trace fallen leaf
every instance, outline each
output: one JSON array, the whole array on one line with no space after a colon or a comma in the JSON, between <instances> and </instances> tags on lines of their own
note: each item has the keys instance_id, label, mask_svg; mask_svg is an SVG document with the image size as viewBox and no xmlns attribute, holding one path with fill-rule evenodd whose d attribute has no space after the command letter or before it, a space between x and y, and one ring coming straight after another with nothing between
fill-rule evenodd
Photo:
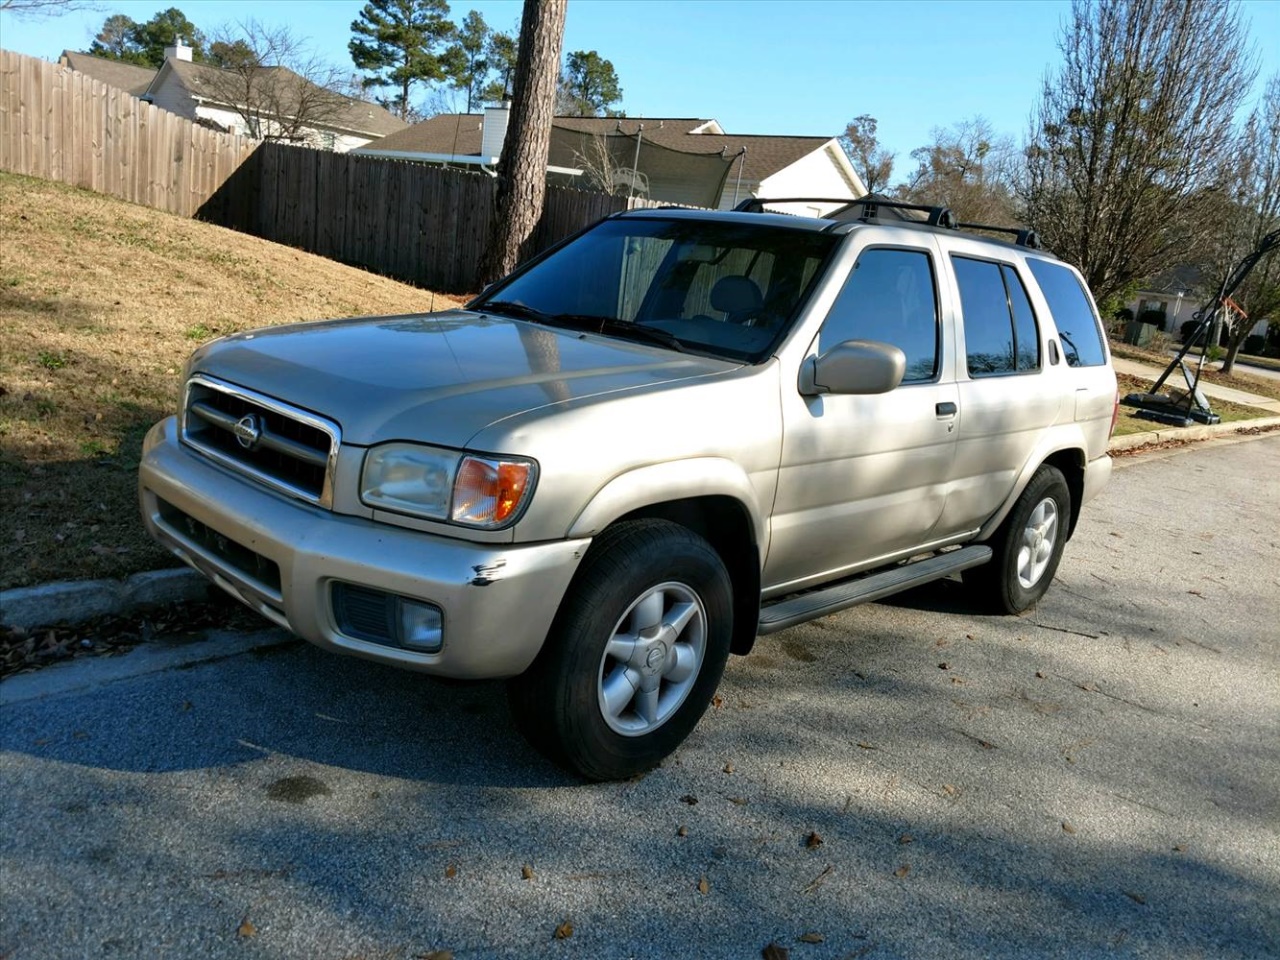
<instances>
[{"instance_id":1,"label":"fallen leaf","mask_svg":"<svg viewBox=\"0 0 1280 960\"><path fill-rule=\"evenodd\" d=\"M743 806L747 804L748 800L743 797L728 797L729 801L734 804L739 806Z\"/></svg>"},{"instance_id":2,"label":"fallen leaf","mask_svg":"<svg viewBox=\"0 0 1280 960\"><path fill-rule=\"evenodd\" d=\"M452 951L448 950L433 950L425 953L415 955L415 960L454 960L454 955Z\"/></svg>"},{"instance_id":3,"label":"fallen leaf","mask_svg":"<svg viewBox=\"0 0 1280 960\"><path fill-rule=\"evenodd\" d=\"M1045 673L1041 671L1036 671L1035 677L1039 679L1045 679L1047 678Z\"/></svg>"},{"instance_id":4,"label":"fallen leaf","mask_svg":"<svg viewBox=\"0 0 1280 960\"><path fill-rule=\"evenodd\" d=\"M688 829L686 825L682 825L678 827L676 832L677 836L682 837L687 837L688 833Z\"/></svg>"},{"instance_id":5,"label":"fallen leaf","mask_svg":"<svg viewBox=\"0 0 1280 960\"><path fill-rule=\"evenodd\" d=\"M974 638L972 634L966 634L966 639L970 640L974 640Z\"/></svg>"},{"instance_id":6,"label":"fallen leaf","mask_svg":"<svg viewBox=\"0 0 1280 960\"><path fill-rule=\"evenodd\" d=\"M950 670L950 664L946 661L938 663L938 669L945 670Z\"/></svg>"},{"instance_id":7,"label":"fallen leaf","mask_svg":"<svg viewBox=\"0 0 1280 960\"><path fill-rule=\"evenodd\" d=\"M822 837L815 831L811 831L805 838L805 845L807 849L815 849L823 845L824 841Z\"/></svg>"},{"instance_id":8,"label":"fallen leaf","mask_svg":"<svg viewBox=\"0 0 1280 960\"><path fill-rule=\"evenodd\" d=\"M800 942L812 944L819 944L825 942L825 937L820 932L807 932L800 935L797 939Z\"/></svg>"},{"instance_id":9,"label":"fallen leaf","mask_svg":"<svg viewBox=\"0 0 1280 960\"><path fill-rule=\"evenodd\" d=\"M733 762L728 762L724 765L723 772L726 774L730 774L734 773L735 769Z\"/></svg>"},{"instance_id":10,"label":"fallen leaf","mask_svg":"<svg viewBox=\"0 0 1280 960\"><path fill-rule=\"evenodd\" d=\"M878 748L864 741L859 741L856 745L861 749L871 751L878 750Z\"/></svg>"},{"instance_id":11,"label":"fallen leaf","mask_svg":"<svg viewBox=\"0 0 1280 960\"><path fill-rule=\"evenodd\" d=\"M1139 893L1130 891L1124 891L1125 895L1135 902L1141 905L1145 905L1147 901L1145 896Z\"/></svg>"},{"instance_id":12,"label":"fallen leaf","mask_svg":"<svg viewBox=\"0 0 1280 960\"><path fill-rule=\"evenodd\" d=\"M702 876L697 883L697 889L700 894L706 895L709 891L709 884L705 876Z\"/></svg>"},{"instance_id":13,"label":"fallen leaf","mask_svg":"<svg viewBox=\"0 0 1280 960\"><path fill-rule=\"evenodd\" d=\"M912 843L914 839L912 835L904 833L898 839L898 844L904 845Z\"/></svg>"},{"instance_id":14,"label":"fallen leaf","mask_svg":"<svg viewBox=\"0 0 1280 960\"><path fill-rule=\"evenodd\" d=\"M257 930L255 925L246 916L241 922L237 930L237 936L243 939L251 938L256 936Z\"/></svg>"},{"instance_id":15,"label":"fallen leaf","mask_svg":"<svg viewBox=\"0 0 1280 960\"><path fill-rule=\"evenodd\" d=\"M775 943L771 943L762 949L762 956L763 960L789 960L789 951L785 948Z\"/></svg>"},{"instance_id":16,"label":"fallen leaf","mask_svg":"<svg viewBox=\"0 0 1280 960\"><path fill-rule=\"evenodd\" d=\"M718 710L723 707L724 701L723 697L718 694L713 697L712 702L713 708Z\"/></svg>"},{"instance_id":17,"label":"fallen leaf","mask_svg":"<svg viewBox=\"0 0 1280 960\"><path fill-rule=\"evenodd\" d=\"M687 794L680 797L680 802L684 803L691 806L698 804L698 798L691 794Z\"/></svg>"},{"instance_id":18,"label":"fallen leaf","mask_svg":"<svg viewBox=\"0 0 1280 960\"><path fill-rule=\"evenodd\" d=\"M1173 852L1176 852L1180 853L1185 852L1186 848L1185 844L1177 844L1172 848Z\"/></svg>"},{"instance_id":19,"label":"fallen leaf","mask_svg":"<svg viewBox=\"0 0 1280 960\"><path fill-rule=\"evenodd\" d=\"M566 919L559 924L555 929L554 934L554 939L563 940L572 937L574 932L574 928L570 920Z\"/></svg>"},{"instance_id":20,"label":"fallen leaf","mask_svg":"<svg viewBox=\"0 0 1280 960\"><path fill-rule=\"evenodd\" d=\"M1061 826L1063 832L1072 835L1076 834L1076 829L1069 821L1062 821Z\"/></svg>"},{"instance_id":21,"label":"fallen leaf","mask_svg":"<svg viewBox=\"0 0 1280 960\"><path fill-rule=\"evenodd\" d=\"M909 864L903 864L894 872L894 876L900 879L906 877L909 873L911 868Z\"/></svg>"},{"instance_id":22,"label":"fallen leaf","mask_svg":"<svg viewBox=\"0 0 1280 960\"><path fill-rule=\"evenodd\" d=\"M449 879L456 877L457 873L457 867L453 864L448 864L445 869L444 873L446 878Z\"/></svg>"},{"instance_id":23,"label":"fallen leaf","mask_svg":"<svg viewBox=\"0 0 1280 960\"><path fill-rule=\"evenodd\" d=\"M942 788L943 792L948 796L953 797L959 796L960 792L959 788L951 784L944 784Z\"/></svg>"},{"instance_id":24,"label":"fallen leaf","mask_svg":"<svg viewBox=\"0 0 1280 960\"><path fill-rule=\"evenodd\" d=\"M533 880L534 874L533 868L528 864L524 864L521 869L522 880Z\"/></svg>"}]
</instances>

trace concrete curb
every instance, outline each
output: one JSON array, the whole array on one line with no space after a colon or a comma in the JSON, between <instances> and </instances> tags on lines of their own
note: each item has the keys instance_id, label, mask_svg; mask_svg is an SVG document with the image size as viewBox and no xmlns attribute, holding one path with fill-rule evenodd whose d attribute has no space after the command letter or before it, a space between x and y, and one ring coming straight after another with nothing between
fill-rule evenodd
<instances>
[{"instance_id":1,"label":"concrete curb","mask_svg":"<svg viewBox=\"0 0 1280 960\"><path fill-rule=\"evenodd\" d=\"M1257 428L1265 428L1280 425L1280 416L1271 416L1211 425L1200 425L1189 427L1175 427L1171 426L1147 432L1114 437L1109 444L1109 451L1124 451L1174 440L1191 441L1201 440L1233 434L1245 430Z\"/></svg>"},{"instance_id":2,"label":"concrete curb","mask_svg":"<svg viewBox=\"0 0 1280 960\"><path fill-rule=\"evenodd\" d=\"M27 630L56 623L78 623L101 616L122 614L141 607L207 599L212 584L200 574L188 568L177 568L135 574L124 580L60 581L37 586L0 591L0 623Z\"/></svg>"},{"instance_id":3,"label":"concrete curb","mask_svg":"<svg viewBox=\"0 0 1280 960\"><path fill-rule=\"evenodd\" d=\"M27 630L56 623L79 623L99 616L124 614L141 607L207 599L214 586L202 575L188 568L176 568L136 574L124 580L62 581L31 587L0 591L0 623ZM1203 425L1186 428L1171 427L1113 438L1109 445L1109 451L1124 451L1174 440L1204 440L1254 428L1280 425L1280 415L1213 425Z\"/></svg>"}]
</instances>

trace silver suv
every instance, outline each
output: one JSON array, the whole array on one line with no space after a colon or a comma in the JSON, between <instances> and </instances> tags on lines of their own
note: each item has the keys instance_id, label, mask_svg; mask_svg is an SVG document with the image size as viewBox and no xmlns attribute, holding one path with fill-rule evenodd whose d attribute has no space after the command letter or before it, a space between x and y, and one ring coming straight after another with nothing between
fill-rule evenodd
<instances>
[{"instance_id":1,"label":"silver suv","mask_svg":"<svg viewBox=\"0 0 1280 960\"><path fill-rule=\"evenodd\" d=\"M1095 308L1080 275L1020 234L1008 243L954 229L944 209L914 223L892 205L860 203L821 220L758 212L640 211L608 218L535 259L458 311L312 323L240 333L201 347L189 361L181 410L148 433L139 475L143 520L157 541L261 614L323 648L447 677L507 678L515 723L540 750L589 779L622 778L654 766L688 735L710 702L730 653L748 654L756 637L957 572L995 608L1018 613L1047 590L1082 506L1108 481L1117 387Z\"/></svg>"}]
</instances>

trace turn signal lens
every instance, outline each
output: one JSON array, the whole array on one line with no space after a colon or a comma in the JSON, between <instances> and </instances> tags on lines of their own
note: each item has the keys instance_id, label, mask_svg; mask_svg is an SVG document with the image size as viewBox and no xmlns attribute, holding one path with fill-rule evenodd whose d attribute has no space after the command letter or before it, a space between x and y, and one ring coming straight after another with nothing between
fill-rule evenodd
<instances>
[{"instance_id":1,"label":"turn signal lens","mask_svg":"<svg viewBox=\"0 0 1280 960\"><path fill-rule=\"evenodd\" d=\"M464 456L459 465L454 485L451 517L452 521L484 526L498 526L515 516L530 490L533 470L532 464L525 461L503 460Z\"/></svg>"}]
</instances>

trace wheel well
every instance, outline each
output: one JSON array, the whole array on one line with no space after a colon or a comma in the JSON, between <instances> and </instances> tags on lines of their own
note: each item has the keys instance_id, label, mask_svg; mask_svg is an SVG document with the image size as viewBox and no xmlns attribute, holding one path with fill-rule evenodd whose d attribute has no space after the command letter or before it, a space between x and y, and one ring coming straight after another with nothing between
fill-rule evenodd
<instances>
[{"instance_id":1,"label":"wheel well","mask_svg":"<svg viewBox=\"0 0 1280 960\"><path fill-rule=\"evenodd\" d=\"M759 554L749 515L740 502L728 496L706 496L666 502L645 506L619 518L614 523L644 518L660 518L685 526L705 539L718 553L730 576L734 593L734 625L731 653L744 655L750 652L756 638L760 606L760 571Z\"/></svg>"},{"instance_id":2,"label":"wheel well","mask_svg":"<svg viewBox=\"0 0 1280 960\"><path fill-rule=\"evenodd\" d=\"M1064 476L1071 496L1071 508L1067 534L1068 540L1074 532L1080 512L1084 487L1085 463L1083 451L1075 449L1059 450L1047 457L1043 463L1056 467Z\"/></svg>"}]
</instances>

